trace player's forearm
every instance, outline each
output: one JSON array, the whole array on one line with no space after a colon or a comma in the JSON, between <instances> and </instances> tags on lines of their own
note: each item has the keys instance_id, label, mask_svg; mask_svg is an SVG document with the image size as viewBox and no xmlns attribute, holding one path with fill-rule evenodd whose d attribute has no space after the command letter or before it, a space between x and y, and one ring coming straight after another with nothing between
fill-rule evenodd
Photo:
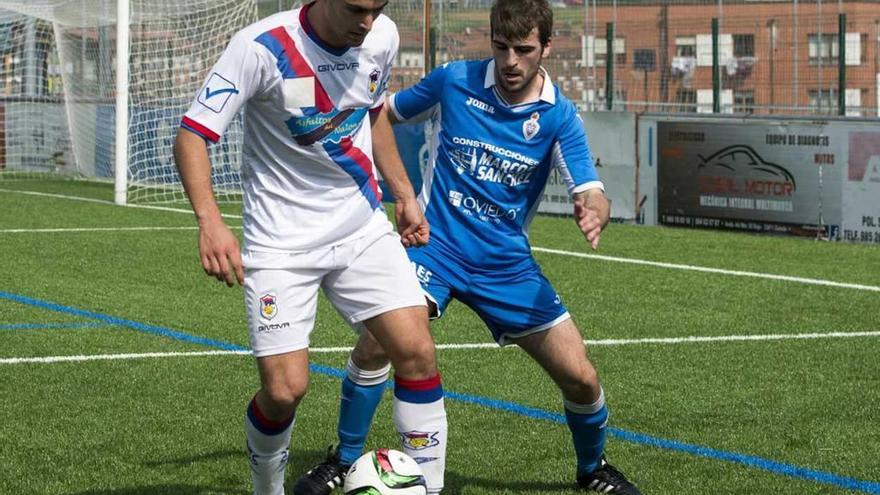
<instances>
[{"instance_id":1,"label":"player's forearm","mask_svg":"<svg viewBox=\"0 0 880 495\"><path fill-rule=\"evenodd\" d=\"M594 188L574 194L574 201L579 203L587 209L593 211L601 222L603 228L608 224L610 217L610 204L602 189Z\"/></svg>"},{"instance_id":2,"label":"player's forearm","mask_svg":"<svg viewBox=\"0 0 880 495\"><path fill-rule=\"evenodd\" d=\"M199 224L221 219L219 208L214 197L211 180L211 166L207 150L207 146L203 138L185 129L181 128L178 132L174 145L174 157L181 180Z\"/></svg>"},{"instance_id":3,"label":"player's forearm","mask_svg":"<svg viewBox=\"0 0 880 495\"><path fill-rule=\"evenodd\" d=\"M398 201L416 198L415 193L399 154L389 116L387 105L380 110L379 114L371 118L371 124L373 151L375 163L387 186Z\"/></svg>"}]
</instances>

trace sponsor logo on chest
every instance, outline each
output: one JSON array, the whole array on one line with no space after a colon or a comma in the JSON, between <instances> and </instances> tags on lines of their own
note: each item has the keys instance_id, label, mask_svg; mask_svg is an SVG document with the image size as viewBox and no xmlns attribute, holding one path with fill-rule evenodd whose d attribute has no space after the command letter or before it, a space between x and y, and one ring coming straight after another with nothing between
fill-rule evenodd
<instances>
[{"instance_id":1,"label":"sponsor logo on chest","mask_svg":"<svg viewBox=\"0 0 880 495\"><path fill-rule=\"evenodd\" d=\"M455 136L451 140L457 147L449 151L450 161L458 174L466 173L481 181L503 184L514 187L529 183L540 162L536 159L514 150L497 146L493 144L474 139Z\"/></svg>"},{"instance_id":2,"label":"sponsor logo on chest","mask_svg":"<svg viewBox=\"0 0 880 495\"><path fill-rule=\"evenodd\" d=\"M468 97L465 103L467 106L471 106L479 109L483 111L491 114L495 114L495 108L492 106L482 101L476 99L472 97Z\"/></svg>"}]
</instances>

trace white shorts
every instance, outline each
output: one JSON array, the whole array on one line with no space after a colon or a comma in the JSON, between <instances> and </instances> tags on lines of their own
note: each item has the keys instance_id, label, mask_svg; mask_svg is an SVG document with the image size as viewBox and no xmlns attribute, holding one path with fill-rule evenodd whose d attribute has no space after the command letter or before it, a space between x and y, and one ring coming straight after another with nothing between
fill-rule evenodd
<instances>
[{"instance_id":1,"label":"white shorts","mask_svg":"<svg viewBox=\"0 0 880 495\"><path fill-rule=\"evenodd\" d=\"M426 306L424 296L398 235L392 231L383 231L342 244L305 252L286 254L247 251L243 253L245 272L244 296L248 320L250 343L254 356L259 357L279 354L307 348L311 331L314 326L319 286L342 317L358 332L363 328L362 321L392 310L412 306Z\"/></svg>"}]
</instances>

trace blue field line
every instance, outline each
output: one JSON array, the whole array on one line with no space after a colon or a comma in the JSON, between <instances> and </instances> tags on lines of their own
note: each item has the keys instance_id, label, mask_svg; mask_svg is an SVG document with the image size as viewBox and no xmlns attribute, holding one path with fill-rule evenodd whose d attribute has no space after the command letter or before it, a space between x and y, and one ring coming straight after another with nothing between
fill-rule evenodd
<instances>
[{"instance_id":1,"label":"blue field line","mask_svg":"<svg viewBox=\"0 0 880 495\"><path fill-rule=\"evenodd\" d=\"M707 447L652 436L615 428L608 428L609 435L632 443L685 453L714 460L724 461L804 480L859 491L870 494L880 495L880 483L852 478L806 468L753 456L718 450ZM243 347L223 342L191 335L169 329L60 305L0 291L0 298L54 311L77 315L177 340L228 350L249 350ZM561 414L506 401L445 390L445 396L450 399L519 415L530 418L566 424L565 417ZM311 363L309 371L340 379L346 376L345 370Z\"/></svg>"},{"instance_id":2,"label":"blue field line","mask_svg":"<svg viewBox=\"0 0 880 495\"><path fill-rule=\"evenodd\" d=\"M706 458L740 464L750 467L805 480L860 491L871 494L880 494L880 483L855 479L753 456L718 450L711 448L609 427L608 432L610 436L633 443L652 446L663 449L686 453ZM546 420L562 424L567 424L564 415L541 409L524 406L516 403L446 391L445 396L452 399L537 419Z\"/></svg>"},{"instance_id":3,"label":"blue field line","mask_svg":"<svg viewBox=\"0 0 880 495\"><path fill-rule=\"evenodd\" d=\"M225 350L248 350L243 347L215 340L183 333L166 328L115 317L99 313L83 310L23 296L0 291L0 298L40 308L97 320L109 324L127 327L142 332L157 335L185 342L219 348Z\"/></svg>"},{"instance_id":4,"label":"blue field line","mask_svg":"<svg viewBox=\"0 0 880 495\"><path fill-rule=\"evenodd\" d=\"M108 325L104 322L72 322L68 323L33 323L11 324L0 324L0 330L31 330L54 329L68 329L91 328L101 327Z\"/></svg>"}]
</instances>

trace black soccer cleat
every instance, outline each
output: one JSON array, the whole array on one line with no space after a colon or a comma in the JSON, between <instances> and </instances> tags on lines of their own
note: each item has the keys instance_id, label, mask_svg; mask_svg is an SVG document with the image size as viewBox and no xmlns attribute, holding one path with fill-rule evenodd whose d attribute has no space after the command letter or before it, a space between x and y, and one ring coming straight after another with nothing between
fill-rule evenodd
<instances>
[{"instance_id":1,"label":"black soccer cleat","mask_svg":"<svg viewBox=\"0 0 880 495\"><path fill-rule=\"evenodd\" d=\"M348 470L350 466L341 464L340 462L338 450L331 446L328 449L327 458L299 478L293 486L293 495L328 495L336 488L342 487Z\"/></svg>"},{"instance_id":2,"label":"black soccer cleat","mask_svg":"<svg viewBox=\"0 0 880 495\"><path fill-rule=\"evenodd\" d=\"M603 455L600 463L599 468L592 472L580 475L577 478L578 485L585 490L608 494L635 495L641 495L641 492L630 482L626 478L623 474L611 465L607 463Z\"/></svg>"}]
</instances>

